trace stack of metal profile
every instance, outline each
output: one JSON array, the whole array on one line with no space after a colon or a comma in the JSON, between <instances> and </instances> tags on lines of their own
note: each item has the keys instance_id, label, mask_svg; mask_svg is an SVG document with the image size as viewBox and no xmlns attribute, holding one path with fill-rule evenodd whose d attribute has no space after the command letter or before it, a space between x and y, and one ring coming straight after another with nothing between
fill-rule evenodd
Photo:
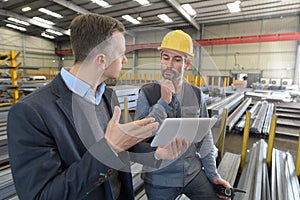
<instances>
[{"instance_id":1,"label":"stack of metal profile","mask_svg":"<svg viewBox=\"0 0 300 200\"><path fill-rule=\"evenodd\" d=\"M264 101L264 103L263 101L261 107L254 120L250 127L250 132L258 134L261 134L263 126L265 119L266 114L268 109L268 102Z\"/></svg>"},{"instance_id":2,"label":"stack of metal profile","mask_svg":"<svg viewBox=\"0 0 300 200\"><path fill-rule=\"evenodd\" d=\"M256 199L265 200L271 200L271 195L270 191L268 171L266 162L267 144L264 140L261 140L256 143L254 143L250 152L247 156L246 163L244 167L237 187L246 191L246 193L236 193L235 199L244 200L258 200Z\"/></svg>"},{"instance_id":3,"label":"stack of metal profile","mask_svg":"<svg viewBox=\"0 0 300 200\"><path fill-rule=\"evenodd\" d=\"M228 181L230 185L234 185L239 168L241 159L240 160L241 156L239 154L229 153L231 152L226 152L222 158L220 163L218 167L218 171L221 176L224 180Z\"/></svg>"},{"instance_id":4,"label":"stack of metal profile","mask_svg":"<svg viewBox=\"0 0 300 200\"><path fill-rule=\"evenodd\" d=\"M6 168L8 169L1 170L0 173L0 199L4 199L9 200L14 199L18 199L14 185L10 168Z\"/></svg>"},{"instance_id":5,"label":"stack of metal profile","mask_svg":"<svg viewBox=\"0 0 300 200\"><path fill-rule=\"evenodd\" d=\"M231 131L234 126L241 117L243 114L245 112L252 101L252 99L250 98L246 98L231 114L227 119L226 122L226 126L229 131Z\"/></svg>"},{"instance_id":6,"label":"stack of metal profile","mask_svg":"<svg viewBox=\"0 0 300 200\"><path fill-rule=\"evenodd\" d=\"M226 108L228 112L229 113L237 107L244 99L244 93L235 93L227 97L216 103L214 103L208 106L208 110L211 117L214 116L221 116L221 113L222 115L224 109Z\"/></svg>"},{"instance_id":7,"label":"stack of metal profile","mask_svg":"<svg viewBox=\"0 0 300 200\"><path fill-rule=\"evenodd\" d=\"M275 111L274 107L275 107L273 103L269 103L268 106L267 112L265 117L264 124L262 130L262 134L267 135L269 134L270 130L271 122L272 118L272 114L273 115Z\"/></svg>"},{"instance_id":8,"label":"stack of metal profile","mask_svg":"<svg viewBox=\"0 0 300 200\"><path fill-rule=\"evenodd\" d=\"M296 200L300 199L300 187L298 179L295 172L295 165L291 154L287 152L284 152L273 148L272 157L270 178L269 176L266 158L268 145L263 139L253 144L249 154L247 155L246 162L244 167L237 187L246 191L246 194L240 193L236 193L235 199L244 200L269 200L273 199L282 200Z\"/></svg>"},{"instance_id":9,"label":"stack of metal profile","mask_svg":"<svg viewBox=\"0 0 300 200\"><path fill-rule=\"evenodd\" d=\"M8 163L8 155L7 138L6 127L7 115L8 111L10 108L10 106L4 106L0 107L0 165L2 165Z\"/></svg>"},{"instance_id":10,"label":"stack of metal profile","mask_svg":"<svg viewBox=\"0 0 300 200\"><path fill-rule=\"evenodd\" d=\"M251 108L249 111L251 114L251 118L252 118L250 123L250 125L252 121L253 122L254 115L255 117L260 109L261 105L261 101L257 101ZM242 131L244 128L246 117L246 115L244 115L241 120L240 120L236 126L236 128L237 130Z\"/></svg>"},{"instance_id":11,"label":"stack of metal profile","mask_svg":"<svg viewBox=\"0 0 300 200\"><path fill-rule=\"evenodd\" d=\"M292 156L289 152L285 152L275 149L273 149L272 157L271 178L271 195L272 199L276 199L281 200L281 199L294 200L299 200L300 198L300 188L298 179L295 173L295 165Z\"/></svg>"}]
</instances>

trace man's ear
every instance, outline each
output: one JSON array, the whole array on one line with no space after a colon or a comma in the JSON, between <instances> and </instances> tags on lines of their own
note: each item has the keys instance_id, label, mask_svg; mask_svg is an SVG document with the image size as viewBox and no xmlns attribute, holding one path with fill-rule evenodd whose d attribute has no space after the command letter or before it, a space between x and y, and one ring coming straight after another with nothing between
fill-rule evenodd
<instances>
[{"instance_id":1,"label":"man's ear","mask_svg":"<svg viewBox=\"0 0 300 200\"><path fill-rule=\"evenodd\" d=\"M106 56L103 54L97 54L95 60L96 66L104 70L105 70L106 62Z\"/></svg>"}]
</instances>

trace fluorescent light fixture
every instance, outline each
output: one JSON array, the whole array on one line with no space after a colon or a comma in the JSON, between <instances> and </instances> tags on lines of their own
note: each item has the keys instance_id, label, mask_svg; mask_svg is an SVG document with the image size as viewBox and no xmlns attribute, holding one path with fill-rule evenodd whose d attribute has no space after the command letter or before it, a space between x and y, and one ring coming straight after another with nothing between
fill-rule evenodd
<instances>
[{"instance_id":1,"label":"fluorescent light fixture","mask_svg":"<svg viewBox=\"0 0 300 200\"><path fill-rule=\"evenodd\" d=\"M132 17L133 16L127 15L123 15L122 18L132 23L133 24L140 24L140 22Z\"/></svg>"},{"instance_id":2,"label":"fluorescent light fixture","mask_svg":"<svg viewBox=\"0 0 300 200\"><path fill-rule=\"evenodd\" d=\"M26 28L17 26L12 24L6 24L7 28L8 27L22 31L26 31Z\"/></svg>"},{"instance_id":3,"label":"fluorescent light fixture","mask_svg":"<svg viewBox=\"0 0 300 200\"><path fill-rule=\"evenodd\" d=\"M103 0L90 0L94 3L95 3L100 6L104 8L106 8L111 7L111 5L105 1Z\"/></svg>"},{"instance_id":4,"label":"fluorescent light fixture","mask_svg":"<svg viewBox=\"0 0 300 200\"><path fill-rule=\"evenodd\" d=\"M41 35L42 36L50 39L54 39L55 37L47 34L44 32L42 32Z\"/></svg>"},{"instance_id":5,"label":"fluorescent light fixture","mask_svg":"<svg viewBox=\"0 0 300 200\"><path fill-rule=\"evenodd\" d=\"M59 14L44 8L40 8L37 10L46 14L60 19L61 18L63 18L63 16Z\"/></svg>"},{"instance_id":6,"label":"fluorescent light fixture","mask_svg":"<svg viewBox=\"0 0 300 200\"><path fill-rule=\"evenodd\" d=\"M169 23L174 21L165 14L159 14L161 15L157 15L157 17L164 21L164 22Z\"/></svg>"},{"instance_id":7,"label":"fluorescent light fixture","mask_svg":"<svg viewBox=\"0 0 300 200\"><path fill-rule=\"evenodd\" d=\"M44 18L36 17L36 16L32 18L33 20L46 24L50 25L54 25L55 23L48 20L42 19Z\"/></svg>"},{"instance_id":8,"label":"fluorescent light fixture","mask_svg":"<svg viewBox=\"0 0 300 200\"><path fill-rule=\"evenodd\" d=\"M197 14L195 10L194 10L190 4L184 4L180 6L191 16L193 16Z\"/></svg>"},{"instance_id":9,"label":"fluorescent light fixture","mask_svg":"<svg viewBox=\"0 0 300 200\"><path fill-rule=\"evenodd\" d=\"M241 11L240 7L240 3L242 2L238 1L234 1L236 2L229 3L227 4L228 10L229 8L230 13L234 13L239 12Z\"/></svg>"},{"instance_id":10,"label":"fluorescent light fixture","mask_svg":"<svg viewBox=\"0 0 300 200\"><path fill-rule=\"evenodd\" d=\"M61 36L64 34L62 33L61 32L50 29L46 29L45 31L56 35Z\"/></svg>"},{"instance_id":11,"label":"fluorescent light fixture","mask_svg":"<svg viewBox=\"0 0 300 200\"><path fill-rule=\"evenodd\" d=\"M31 7L27 6L28 7L23 7L21 10L24 12L30 11L31 9Z\"/></svg>"},{"instance_id":12,"label":"fluorescent light fixture","mask_svg":"<svg viewBox=\"0 0 300 200\"><path fill-rule=\"evenodd\" d=\"M69 36L71 35L71 30L69 28L67 31L66 29L63 33Z\"/></svg>"},{"instance_id":13,"label":"fluorescent light fixture","mask_svg":"<svg viewBox=\"0 0 300 200\"><path fill-rule=\"evenodd\" d=\"M11 17L9 17L8 20L11 21L15 22L16 23L28 26L31 25L29 23L15 18Z\"/></svg>"},{"instance_id":14,"label":"fluorescent light fixture","mask_svg":"<svg viewBox=\"0 0 300 200\"><path fill-rule=\"evenodd\" d=\"M147 0L134 0L143 6L151 5L151 3Z\"/></svg>"}]
</instances>

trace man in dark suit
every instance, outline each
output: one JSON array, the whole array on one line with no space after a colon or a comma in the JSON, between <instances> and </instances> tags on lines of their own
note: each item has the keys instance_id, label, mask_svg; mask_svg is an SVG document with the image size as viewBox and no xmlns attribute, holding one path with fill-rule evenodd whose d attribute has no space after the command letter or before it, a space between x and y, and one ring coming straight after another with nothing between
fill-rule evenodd
<instances>
[{"instance_id":1,"label":"man in dark suit","mask_svg":"<svg viewBox=\"0 0 300 200\"><path fill-rule=\"evenodd\" d=\"M148 137L157 129L158 125L153 118L139 120L126 124L119 123L121 113L116 96L112 89L106 88L104 81L110 78L118 77L123 64L127 62L125 54L125 40L124 35L125 29L122 23L111 17L94 14L87 14L76 17L70 25L71 35L71 44L75 59L74 64L70 70L64 69L48 85L25 97L12 107L9 113L7 127L10 163L17 193L20 199L51 199L55 200L72 199L84 199L127 200L134 199L128 149ZM177 140L168 146L159 148L153 155L154 165L157 157L161 159L167 159L177 157L179 150L187 143Z\"/></svg>"}]
</instances>

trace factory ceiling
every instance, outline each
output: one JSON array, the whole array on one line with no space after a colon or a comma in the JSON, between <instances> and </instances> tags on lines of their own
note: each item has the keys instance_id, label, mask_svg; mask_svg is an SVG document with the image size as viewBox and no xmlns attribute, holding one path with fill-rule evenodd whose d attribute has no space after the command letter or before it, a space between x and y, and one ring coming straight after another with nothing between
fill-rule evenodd
<instances>
[{"instance_id":1,"label":"factory ceiling","mask_svg":"<svg viewBox=\"0 0 300 200\"><path fill-rule=\"evenodd\" d=\"M141 5L142 0L45 0L0 0L0 26L10 28L17 28L17 31L21 31L25 34L41 37L50 37L55 41L65 41L69 40L69 36L68 27L73 18L82 13L96 13L110 16L122 21L128 31L145 30L153 29L158 27L171 29L182 28L193 28L200 31L202 26L231 23L292 16L299 16L300 12L300 0L244 0L240 1L228 0L151 0L145 1L146 5ZM188 14L184 7L186 3L195 10L195 14ZM158 17L164 14L169 17L170 22L165 22ZM237 6L240 11L233 11L233 13L229 12L230 2L233 7ZM129 15L134 21L129 23L126 19ZM44 19L48 21L39 21Z\"/></svg>"}]
</instances>

